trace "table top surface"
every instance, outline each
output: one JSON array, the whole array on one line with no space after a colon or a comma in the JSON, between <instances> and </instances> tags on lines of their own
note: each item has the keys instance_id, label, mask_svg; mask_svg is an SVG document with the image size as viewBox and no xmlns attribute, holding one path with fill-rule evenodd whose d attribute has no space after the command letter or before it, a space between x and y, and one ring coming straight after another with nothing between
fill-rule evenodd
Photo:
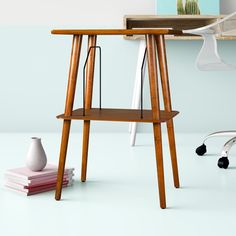
<instances>
[{"instance_id":1,"label":"table top surface","mask_svg":"<svg viewBox=\"0 0 236 236\"><path fill-rule=\"evenodd\" d=\"M166 28L167 29L160 29L156 28L158 29L55 29L51 31L52 34L71 35L151 35L149 34L158 35L182 35L182 31L178 30L174 30Z\"/></svg>"},{"instance_id":2,"label":"table top surface","mask_svg":"<svg viewBox=\"0 0 236 236\"><path fill-rule=\"evenodd\" d=\"M210 24L222 19L225 16L221 15L164 15L124 15L124 29L132 29L136 28L140 29L145 28L153 28L151 29L160 28L167 28L182 31L180 30L192 29L202 27ZM197 40L203 38L195 35L184 34L180 35L176 34L174 36L172 35L166 37L166 39L175 40ZM236 40L236 32L230 31L232 32L225 33L217 36L217 39L226 40ZM125 35L125 39L140 39L144 36L136 35Z\"/></svg>"}]
</instances>

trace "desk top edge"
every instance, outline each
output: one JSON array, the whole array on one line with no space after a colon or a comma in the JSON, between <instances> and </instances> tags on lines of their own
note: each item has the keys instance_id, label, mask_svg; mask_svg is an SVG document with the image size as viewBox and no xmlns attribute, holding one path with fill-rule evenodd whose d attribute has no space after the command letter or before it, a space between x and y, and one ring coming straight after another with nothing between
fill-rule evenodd
<instances>
[{"instance_id":1,"label":"desk top edge","mask_svg":"<svg viewBox=\"0 0 236 236\"><path fill-rule=\"evenodd\" d=\"M146 35L150 34L159 35L182 35L182 31L178 30L166 29L162 28L164 29L55 29L51 31L52 34L71 35Z\"/></svg>"},{"instance_id":2,"label":"desk top edge","mask_svg":"<svg viewBox=\"0 0 236 236\"><path fill-rule=\"evenodd\" d=\"M227 15L124 15L123 19L124 18L126 20L144 20L167 19L175 19L173 20L180 19L180 20L183 19L199 20L204 19L217 19L225 17Z\"/></svg>"}]
</instances>

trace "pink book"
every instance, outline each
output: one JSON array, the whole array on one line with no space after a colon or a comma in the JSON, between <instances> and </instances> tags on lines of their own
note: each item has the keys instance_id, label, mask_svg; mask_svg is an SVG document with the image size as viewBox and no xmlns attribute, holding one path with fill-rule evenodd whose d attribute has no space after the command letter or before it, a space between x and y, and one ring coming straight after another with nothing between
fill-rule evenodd
<instances>
[{"instance_id":1,"label":"pink book","mask_svg":"<svg viewBox=\"0 0 236 236\"><path fill-rule=\"evenodd\" d=\"M28 184L28 186L32 186L41 184L45 184L49 182L56 182L57 180L57 175L56 177L48 178L42 178L35 180L37 179L30 181L32 182ZM63 180L68 180L73 178L74 174L68 174L70 175L66 174L66 175L64 174Z\"/></svg>"},{"instance_id":2,"label":"pink book","mask_svg":"<svg viewBox=\"0 0 236 236\"><path fill-rule=\"evenodd\" d=\"M38 188L34 190L30 191L29 189L22 189L20 190L14 187L8 186L6 184L6 187L14 191L22 194L28 196L44 192L54 190L55 188L55 186L52 186L44 188ZM70 186L67 184L63 184L63 188L64 187Z\"/></svg>"},{"instance_id":3,"label":"pink book","mask_svg":"<svg viewBox=\"0 0 236 236\"><path fill-rule=\"evenodd\" d=\"M28 186L32 186L38 184L46 184L48 182L56 181L57 179L57 175L53 175L55 176L51 176L41 177L37 179L28 180L22 179L16 178L18 177L5 176L5 179L7 182L11 182L16 183L22 185ZM70 174L64 173L64 175L63 179L66 180L71 178L75 175L72 173Z\"/></svg>"},{"instance_id":4,"label":"pink book","mask_svg":"<svg viewBox=\"0 0 236 236\"><path fill-rule=\"evenodd\" d=\"M5 185L12 187L13 187L20 190L23 189L33 189L38 187L42 187L51 186L51 185L56 186L56 180L54 181L43 183L36 184L32 185L28 186L30 185L24 185L17 183L7 180L5 183ZM63 183L67 184L71 184L73 181L73 179L71 178L67 179L65 179L64 178Z\"/></svg>"},{"instance_id":5,"label":"pink book","mask_svg":"<svg viewBox=\"0 0 236 236\"><path fill-rule=\"evenodd\" d=\"M40 178L45 177L53 176L57 175L57 171L58 167L54 165L50 164L47 164L47 165L42 171L34 172L30 170L26 167L17 168L15 169L7 170L5 174L6 177L13 177L25 180L31 180ZM68 174L73 172L74 168L66 168L64 172Z\"/></svg>"},{"instance_id":6,"label":"pink book","mask_svg":"<svg viewBox=\"0 0 236 236\"><path fill-rule=\"evenodd\" d=\"M37 190L39 188L54 187L56 187L56 182L53 182L45 184L30 186L24 186L24 189L29 189L31 191ZM72 179L70 180L65 180L63 181L63 185L67 185L71 183L72 183Z\"/></svg>"},{"instance_id":7,"label":"pink book","mask_svg":"<svg viewBox=\"0 0 236 236\"><path fill-rule=\"evenodd\" d=\"M40 188L54 187L56 186L56 182L48 183L44 185L27 186L17 184L17 183L10 182L6 182L5 185L5 186L14 188L18 190L25 190L23 189L34 190ZM65 180L64 182L63 180L63 184L68 184L69 182L69 180Z\"/></svg>"}]
</instances>

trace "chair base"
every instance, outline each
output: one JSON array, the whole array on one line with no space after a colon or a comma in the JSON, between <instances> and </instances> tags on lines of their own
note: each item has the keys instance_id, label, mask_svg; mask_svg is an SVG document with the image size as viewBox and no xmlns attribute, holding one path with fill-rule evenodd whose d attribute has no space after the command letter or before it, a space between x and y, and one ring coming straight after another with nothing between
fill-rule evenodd
<instances>
[{"instance_id":1,"label":"chair base","mask_svg":"<svg viewBox=\"0 0 236 236\"><path fill-rule=\"evenodd\" d=\"M197 155L202 156L207 152L206 144L205 143L209 138L216 137L221 137L234 136L224 144L221 153L221 157L218 161L218 167L221 168L227 169L229 165L228 155L230 150L232 147L236 142L236 131L219 131L221 132L216 132L212 133L205 137L205 138L202 145L197 148L196 151Z\"/></svg>"}]
</instances>

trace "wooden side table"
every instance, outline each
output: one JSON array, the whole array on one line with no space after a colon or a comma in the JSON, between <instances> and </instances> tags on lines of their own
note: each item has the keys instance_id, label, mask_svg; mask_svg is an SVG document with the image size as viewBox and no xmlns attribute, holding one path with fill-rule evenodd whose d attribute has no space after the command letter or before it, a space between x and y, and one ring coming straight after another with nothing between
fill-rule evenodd
<instances>
[{"instance_id":1,"label":"wooden side table","mask_svg":"<svg viewBox=\"0 0 236 236\"><path fill-rule=\"evenodd\" d=\"M165 187L163 161L161 123L165 122L167 125L171 158L174 183L175 188L179 188L179 181L175 141L173 119L179 112L173 111L171 105L171 99L168 76L164 35L182 34L181 32L167 29L155 29L125 30L121 29L109 30L103 30L97 29L95 30L52 30L52 34L73 35L73 40L72 47L67 91L64 114L58 116L58 118L63 119L63 126L60 153L55 199L60 201L64 170L71 123L72 120L84 120L83 133L82 161L81 180L82 182L86 181L87 165L90 124L91 120L135 122L144 122L153 123L153 127L155 148L160 205L161 208L166 208ZM97 35L144 35L146 40L148 68L149 72L149 78L152 110L114 109L91 108L92 100L93 85L95 56ZM88 35L88 54L86 67L83 68L86 70L86 87L84 87L84 107L73 111L74 99L78 69L82 40L83 35ZM157 57L157 51L158 56L162 89L164 104L164 110L160 110L158 80Z\"/></svg>"}]
</instances>

